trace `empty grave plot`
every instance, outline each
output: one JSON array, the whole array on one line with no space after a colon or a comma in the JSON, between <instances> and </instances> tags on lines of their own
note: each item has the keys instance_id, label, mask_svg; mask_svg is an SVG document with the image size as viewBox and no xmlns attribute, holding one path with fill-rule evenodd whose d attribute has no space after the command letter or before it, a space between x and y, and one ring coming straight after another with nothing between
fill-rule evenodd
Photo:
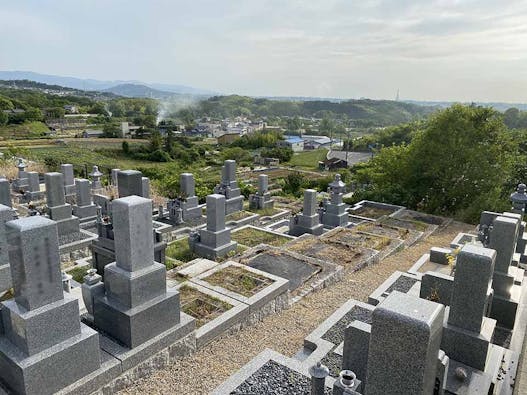
<instances>
[{"instance_id":1,"label":"empty grave plot","mask_svg":"<svg viewBox=\"0 0 527 395\"><path fill-rule=\"evenodd\" d=\"M274 251L266 251L257 255L250 260L247 265L254 268L289 280L289 289L293 290L298 288L306 281L322 269L318 266L310 263L306 260L302 260L284 252Z\"/></svg>"},{"instance_id":2,"label":"empty grave plot","mask_svg":"<svg viewBox=\"0 0 527 395\"><path fill-rule=\"evenodd\" d=\"M431 225L443 226L449 219L438 216L433 215L419 212L411 210L404 210L396 215L396 218L407 220L416 221Z\"/></svg>"},{"instance_id":3,"label":"empty grave plot","mask_svg":"<svg viewBox=\"0 0 527 395\"><path fill-rule=\"evenodd\" d=\"M352 232L361 232L383 236L395 239L407 240L407 239L415 237L418 233L409 229L405 228L400 228L388 225L381 223L365 222L351 228Z\"/></svg>"},{"instance_id":4,"label":"empty grave plot","mask_svg":"<svg viewBox=\"0 0 527 395\"><path fill-rule=\"evenodd\" d=\"M255 213L243 210L241 211L235 212L230 214L225 217L226 222L233 221L238 221L252 216L256 214Z\"/></svg>"},{"instance_id":5,"label":"empty grave plot","mask_svg":"<svg viewBox=\"0 0 527 395\"><path fill-rule=\"evenodd\" d=\"M322 339L326 340L336 345L338 345L344 341L344 336L345 328L349 325L356 320L369 324L373 323L372 322L372 310L369 310L360 306L355 306L348 312L336 323L322 336Z\"/></svg>"},{"instance_id":6,"label":"empty grave plot","mask_svg":"<svg viewBox=\"0 0 527 395\"><path fill-rule=\"evenodd\" d=\"M182 263L186 263L201 257L191 251L188 242L188 237L186 237L169 243L166 249L166 257L168 257L166 264L168 270L174 267L180 266ZM217 260L219 262L223 261L231 257L236 254L243 252L247 248L240 245L238 245L236 250Z\"/></svg>"},{"instance_id":7,"label":"empty grave plot","mask_svg":"<svg viewBox=\"0 0 527 395\"><path fill-rule=\"evenodd\" d=\"M283 236L270 232L252 227L244 227L232 233L232 239L237 242L246 246L251 247L264 243L273 246L280 246L292 240L290 238Z\"/></svg>"},{"instance_id":8,"label":"empty grave plot","mask_svg":"<svg viewBox=\"0 0 527 395\"><path fill-rule=\"evenodd\" d=\"M390 217L386 217L388 218L383 218L380 222L383 224L395 227L403 228L416 231L423 232L429 230L430 225L426 223L419 221L407 219L402 219Z\"/></svg>"},{"instance_id":9,"label":"empty grave plot","mask_svg":"<svg viewBox=\"0 0 527 395\"><path fill-rule=\"evenodd\" d=\"M200 327L216 318L234 306L201 292L189 286L184 285L179 288L181 308L182 311L196 319L196 327Z\"/></svg>"},{"instance_id":10,"label":"empty grave plot","mask_svg":"<svg viewBox=\"0 0 527 395\"><path fill-rule=\"evenodd\" d=\"M169 244L166 249L166 256L168 257L184 263L188 262L199 257L191 251L188 242L188 238L186 237L181 239L174 241Z\"/></svg>"},{"instance_id":11,"label":"empty grave plot","mask_svg":"<svg viewBox=\"0 0 527 395\"><path fill-rule=\"evenodd\" d=\"M234 395L266 395L270 394L277 395L303 395L311 393L311 382L310 378L299 373L292 369L277 362L270 360L261 367L234 390L229 394ZM330 388L326 388L325 394L330 395L332 391Z\"/></svg>"},{"instance_id":12,"label":"empty grave plot","mask_svg":"<svg viewBox=\"0 0 527 395\"><path fill-rule=\"evenodd\" d=\"M236 266L229 266L203 278L203 280L213 285L219 286L231 291L247 297L251 297L274 282L270 279Z\"/></svg>"},{"instance_id":13,"label":"empty grave plot","mask_svg":"<svg viewBox=\"0 0 527 395\"><path fill-rule=\"evenodd\" d=\"M389 245L391 240L389 237L353 231L350 229L338 228L335 230L322 237L325 242L341 244L342 245L352 247L359 247L377 250L381 250Z\"/></svg>"},{"instance_id":14,"label":"empty grave plot","mask_svg":"<svg viewBox=\"0 0 527 395\"><path fill-rule=\"evenodd\" d=\"M364 248L347 246L342 244L325 242L314 237L312 237L299 240L287 246L289 250L311 257L341 265L351 267L360 266L368 259L377 254L376 251Z\"/></svg>"},{"instance_id":15,"label":"empty grave plot","mask_svg":"<svg viewBox=\"0 0 527 395\"><path fill-rule=\"evenodd\" d=\"M390 215L396 211L395 209L366 205L364 205L356 209L350 211L350 214L358 216L376 220L384 216Z\"/></svg>"}]
</instances>

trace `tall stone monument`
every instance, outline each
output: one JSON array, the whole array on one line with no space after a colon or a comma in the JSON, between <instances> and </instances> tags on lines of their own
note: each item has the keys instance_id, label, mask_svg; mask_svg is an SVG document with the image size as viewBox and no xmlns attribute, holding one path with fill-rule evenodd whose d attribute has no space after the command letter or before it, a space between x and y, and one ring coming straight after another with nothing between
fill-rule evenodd
<instances>
[{"instance_id":1,"label":"tall stone monument","mask_svg":"<svg viewBox=\"0 0 527 395\"><path fill-rule=\"evenodd\" d=\"M231 229L225 227L225 196L218 194L208 195L206 200L207 208L207 224L206 229L200 229L198 233L194 233L189 236L189 247L196 254L206 258L213 259L224 256L237 248L237 243L231 240Z\"/></svg>"},{"instance_id":2,"label":"tall stone monument","mask_svg":"<svg viewBox=\"0 0 527 395\"><path fill-rule=\"evenodd\" d=\"M11 192L11 188L10 184L8 180L4 178L0 178L0 204L10 207L12 207Z\"/></svg>"},{"instance_id":3,"label":"tall stone monument","mask_svg":"<svg viewBox=\"0 0 527 395\"><path fill-rule=\"evenodd\" d=\"M441 340L445 306L395 291L379 304L373 312L367 369L367 375L366 394L371 395L400 394L418 394L427 395L433 393L436 377L439 348Z\"/></svg>"},{"instance_id":4,"label":"tall stone monument","mask_svg":"<svg viewBox=\"0 0 527 395\"><path fill-rule=\"evenodd\" d=\"M329 184L328 191L330 198L329 202L325 199L321 213L321 222L327 227L333 228L339 226L347 226L349 221L345 203L343 201L343 196L345 192L345 183L341 181L341 175L336 173L334 181Z\"/></svg>"},{"instance_id":5,"label":"tall stone monument","mask_svg":"<svg viewBox=\"0 0 527 395\"><path fill-rule=\"evenodd\" d=\"M170 199L167 203L167 208L169 212L169 218L173 224L178 224L198 219L202 217L201 208L199 205L198 198L195 194L195 181L193 175L190 173L182 173L180 176L180 197L174 199Z\"/></svg>"},{"instance_id":6,"label":"tall stone monument","mask_svg":"<svg viewBox=\"0 0 527 395\"><path fill-rule=\"evenodd\" d=\"M489 347L496 325L496 321L485 316L492 298L492 278L496 256L496 252L490 249L467 243L461 250L457 256L455 273L450 306L447 311L441 347L450 358L484 372L486 366Z\"/></svg>"},{"instance_id":7,"label":"tall stone monument","mask_svg":"<svg viewBox=\"0 0 527 395\"><path fill-rule=\"evenodd\" d=\"M307 233L315 235L321 235L323 231L323 225L319 221L319 214L317 208L316 191L308 188L304 193L303 212L291 217L289 231L289 235L298 236Z\"/></svg>"},{"instance_id":8,"label":"tall stone monument","mask_svg":"<svg viewBox=\"0 0 527 395\"><path fill-rule=\"evenodd\" d=\"M77 217L83 221L95 219L97 212L97 206L93 203L91 198L90 181L86 179L77 179L75 184L76 190L76 203L73 207L73 214Z\"/></svg>"},{"instance_id":9,"label":"tall stone monument","mask_svg":"<svg viewBox=\"0 0 527 395\"><path fill-rule=\"evenodd\" d=\"M118 172L117 175L118 193L120 198L134 195L144 197L146 198L144 189L145 183L144 185L143 177L141 172L136 170L124 170Z\"/></svg>"},{"instance_id":10,"label":"tall stone monument","mask_svg":"<svg viewBox=\"0 0 527 395\"><path fill-rule=\"evenodd\" d=\"M48 212L49 218L57 222L58 231L59 237L67 234L78 233L80 230L78 218L72 215L72 209L71 205L66 203L65 200L63 174L58 172L45 173L45 180Z\"/></svg>"},{"instance_id":11,"label":"tall stone monument","mask_svg":"<svg viewBox=\"0 0 527 395\"><path fill-rule=\"evenodd\" d=\"M104 294L96 296L93 301L93 310L94 322L96 326L131 349L171 328L180 322L179 292L166 290L166 266L154 261L154 252L152 220L152 201L135 195L115 200L112 205L113 217L113 228L115 243L115 262L104 267Z\"/></svg>"},{"instance_id":12,"label":"tall stone monument","mask_svg":"<svg viewBox=\"0 0 527 395\"><path fill-rule=\"evenodd\" d=\"M0 333L0 379L12 392L24 394L52 394L100 368L99 334L80 322L78 300L64 294L60 269L57 227L56 223L42 216L33 216L6 223L9 247L9 257L15 298L2 303L1 321L3 329Z\"/></svg>"},{"instance_id":13,"label":"tall stone monument","mask_svg":"<svg viewBox=\"0 0 527 395\"><path fill-rule=\"evenodd\" d=\"M7 238L5 226L6 223L15 219L15 214L14 210L10 207L0 204L0 292L6 291L12 287L12 283L11 278L9 261L8 250Z\"/></svg>"},{"instance_id":14,"label":"tall stone monument","mask_svg":"<svg viewBox=\"0 0 527 395\"><path fill-rule=\"evenodd\" d=\"M40 186L39 173L37 172L26 172L27 180L28 182L27 189L24 194L25 201L27 202L40 200L43 198L43 194L40 190Z\"/></svg>"},{"instance_id":15,"label":"tall stone monument","mask_svg":"<svg viewBox=\"0 0 527 395\"><path fill-rule=\"evenodd\" d=\"M489 233L489 242L488 247L496 251L496 258L493 275L492 287L494 290L494 294L490 316L498 321L499 324L507 328L512 329L514 325L517 310L521 295L521 287L514 284L517 267L511 267L511 263L516 249L516 243L518 239L520 226L521 222L519 218L514 218L511 216L499 216L492 222L492 226Z\"/></svg>"},{"instance_id":16,"label":"tall stone monument","mask_svg":"<svg viewBox=\"0 0 527 395\"><path fill-rule=\"evenodd\" d=\"M63 174L64 180L64 184L65 194L68 196L75 195L76 191L75 185L74 172L73 165L71 164L62 164L61 167L61 173Z\"/></svg>"},{"instance_id":17,"label":"tall stone monument","mask_svg":"<svg viewBox=\"0 0 527 395\"><path fill-rule=\"evenodd\" d=\"M527 186L521 182L518 186L515 192L511 194L510 198L512 203L512 207L511 211L515 213L520 214L522 218L525 212L527 201Z\"/></svg>"},{"instance_id":18,"label":"tall stone monument","mask_svg":"<svg viewBox=\"0 0 527 395\"><path fill-rule=\"evenodd\" d=\"M226 160L222 168L222 176L220 184L214 188L214 194L220 194L225 196L225 214L228 215L235 212L243 210L243 197L236 181L236 160Z\"/></svg>"},{"instance_id":19,"label":"tall stone monument","mask_svg":"<svg viewBox=\"0 0 527 395\"><path fill-rule=\"evenodd\" d=\"M268 176L264 174L260 174L258 178L258 190L256 194L251 194L249 197L249 205L251 209L266 209L274 207L274 202L271 198L270 192L268 190Z\"/></svg>"}]
</instances>

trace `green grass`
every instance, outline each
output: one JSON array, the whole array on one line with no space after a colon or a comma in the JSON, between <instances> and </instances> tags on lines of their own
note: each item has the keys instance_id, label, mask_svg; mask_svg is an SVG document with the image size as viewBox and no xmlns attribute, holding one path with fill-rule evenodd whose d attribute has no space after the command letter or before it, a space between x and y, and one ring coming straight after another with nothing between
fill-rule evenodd
<instances>
[{"instance_id":1,"label":"green grass","mask_svg":"<svg viewBox=\"0 0 527 395\"><path fill-rule=\"evenodd\" d=\"M199 258L199 256L193 253L190 249L188 243L188 238L183 238L170 243L167 247L166 252L166 256L176 260L184 263L189 262L194 259ZM216 260L219 262L221 262L226 260L237 254L238 254L246 250L245 246L238 245L236 250L232 251L225 256ZM177 266L172 262L170 262L170 268Z\"/></svg>"},{"instance_id":2,"label":"green grass","mask_svg":"<svg viewBox=\"0 0 527 395\"><path fill-rule=\"evenodd\" d=\"M226 221L238 221L240 220L251 216L255 214L254 213L247 211L242 210L242 211L235 212L228 215L225 218Z\"/></svg>"},{"instance_id":3,"label":"green grass","mask_svg":"<svg viewBox=\"0 0 527 395\"><path fill-rule=\"evenodd\" d=\"M35 138L43 137L48 131L49 133L49 128L42 122L33 121L35 122L27 122L18 125L14 124L9 125L0 127L0 136L8 138L18 139Z\"/></svg>"},{"instance_id":4,"label":"green grass","mask_svg":"<svg viewBox=\"0 0 527 395\"><path fill-rule=\"evenodd\" d=\"M71 270L67 271L67 274L71 275L75 281L82 284L84 276L86 276L88 270L91 269L91 266L87 265L79 267L76 267Z\"/></svg>"},{"instance_id":5,"label":"green grass","mask_svg":"<svg viewBox=\"0 0 527 395\"><path fill-rule=\"evenodd\" d=\"M251 209L250 211L254 213L258 214L261 216L270 216L280 213L278 212L282 211L276 208L266 208L264 209Z\"/></svg>"},{"instance_id":6,"label":"green grass","mask_svg":"<svg viewBox=\"0 0 527 395\"><path fill-rule=\"evenodd\" d=\"M166 251L166 255L171 258L175 259L182 262L188 262L194 259L200 257L193 253L190 249L188 243L188 238L183 238L170 243L167 247Z\"/></svg>"},{"instance_id":7,"label":"green grass","mask_svg":"<svg viewBox=\"0 0 527 395\"><path fill-rule=\"evenodd\" d=\"M251 297L263 288L272 283L272 281L265 277L248 271L239 267L233 266L229 266L212 274L203 280L213 285L219 286L231 291L238 293L246 297Z\"/></svg>"},{"instance_id":8,"label":"green grass","mask_svg":"<svg viewBox=\"0 0 527 395\"><path fill-rule=\"evenodd\" d=\"M264 243L273 246L279 246L286 243L291 240L285 237L261 230L253 228L245 228L232 233L232 239L237 242L246 246L251 247L255 246L259 244Z\"/></svg>"},{"instance_id":9,"label":"green grass","mask_svg":"<svg viewBox=\"0 0 527 395\"><path fill-rule=\"evenodd\" d=\"M318 162L325 159L328 151L327 149L317 149L319 150L306 151L295 153L292 158L288 163L291 166L305 168L313 170L318 169Z\"/></svg>"}]
</instances>

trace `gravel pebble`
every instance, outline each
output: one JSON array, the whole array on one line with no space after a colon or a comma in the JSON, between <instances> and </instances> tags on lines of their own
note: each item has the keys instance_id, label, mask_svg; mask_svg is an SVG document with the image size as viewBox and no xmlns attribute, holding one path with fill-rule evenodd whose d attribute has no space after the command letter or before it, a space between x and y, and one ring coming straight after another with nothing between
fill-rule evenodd
<instances>
[{"instance_id":1,"label":"gravel pebble","mask_svg":"<svg viewBox=\"0 0 527 395\"><path fill-rule=\"evenodd\" d=\"M309 395L311 392L310 378L273 361L269 361L258 370L235 390L231 392L231 395ZM331 389L327 388L326 394L331 395Z\"/></svg>"},{"instance_id":2,"label":"gravel pebble","mask_svg":"<svg viewBox=\"0 0 527 395\"><path fill-rule=\"evenodd\" d=\"M347 313L334 325L322 336L323 339L329 341L337 346L344 341L344 334L345 328L355 320L361 321L370 325L372 321L372 311L359 306L355 306Z\"/></svg>"},{"instance_id":3,"label":"gravel pebble","mask_svg":"<svg viewBox=\"0 0 527 395\"><path fill-rule=\"evenodd\" d=\"M407 293L418 280L416 279L404 276L400 276L386 291L386 293L390 293L393 291L398 291L403 293Z\"/></svg>"}]
</instances>

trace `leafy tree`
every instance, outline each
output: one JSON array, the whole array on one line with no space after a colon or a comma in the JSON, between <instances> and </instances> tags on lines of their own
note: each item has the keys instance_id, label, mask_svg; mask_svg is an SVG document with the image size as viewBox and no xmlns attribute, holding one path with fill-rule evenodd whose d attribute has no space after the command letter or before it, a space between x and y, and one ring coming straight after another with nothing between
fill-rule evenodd
<instances>
[{"instance_id":1,"label":"leafy tree","mask_svg":"<svg viewBox=\"0 0 527 395\"><path fill-rule=\"evenodd\" d=\"M179 111L178 116L184 124L187 131L192 130L195 126L195 117L196 119L194 112L190 109L186 108Z\"/></svg>"},{"instance_id":2,"label":"leafy tree","mask_svg":"<svg viewBox=\"0 0 527 395\"><path fill-rule=\"evenodd\" d=\"M454 105L433 115L423 129L417 132L410 144L381 149L378 155L369 163L359 166L356 170L355 178L360 183L366 186L357 194L357 198L366 196L383 201L389 201L440 215L454 216L467 221L476 221L482 210L504 210L503 203L507 204L506 196L509 191L504 190L504 182L511 173L513 148L507 135L500 114L490 108L472 106Z\"/></svg>"},{"instance_id":3,"label":"leafy tree","mask_svg":"<svg viewBox=\"0 0 527 395\"><path fill-rule=\"evenodd\" d=\"M1 110L0 111L0 126L3 126L7 124L9 118L8 115Z\"/></svg>"},{"instance_id":4,"label":"leafy tree","mask_svg":"<svg viewBox=\"0 0 527 395\"><path fill-rule=\"evenodd\" d=\"M278 158L281 163L288 162L290 161L293 155L293 152L291 148L287 147L273 147L275 148L270 148L262 150L261 155L264 157Z\"/></svg>"},{"instance_id":5,"label":"leafy tree","mask_svg":"<svg viewBox=\"0 0 527 395\"><path fill-rule=\"evenodd\" d=\"M153 129L150 136L150 147L151 151L155 151L160 150L162 149L163 141L162 137L158 129Z\"/></svg>"}]
</instances>

